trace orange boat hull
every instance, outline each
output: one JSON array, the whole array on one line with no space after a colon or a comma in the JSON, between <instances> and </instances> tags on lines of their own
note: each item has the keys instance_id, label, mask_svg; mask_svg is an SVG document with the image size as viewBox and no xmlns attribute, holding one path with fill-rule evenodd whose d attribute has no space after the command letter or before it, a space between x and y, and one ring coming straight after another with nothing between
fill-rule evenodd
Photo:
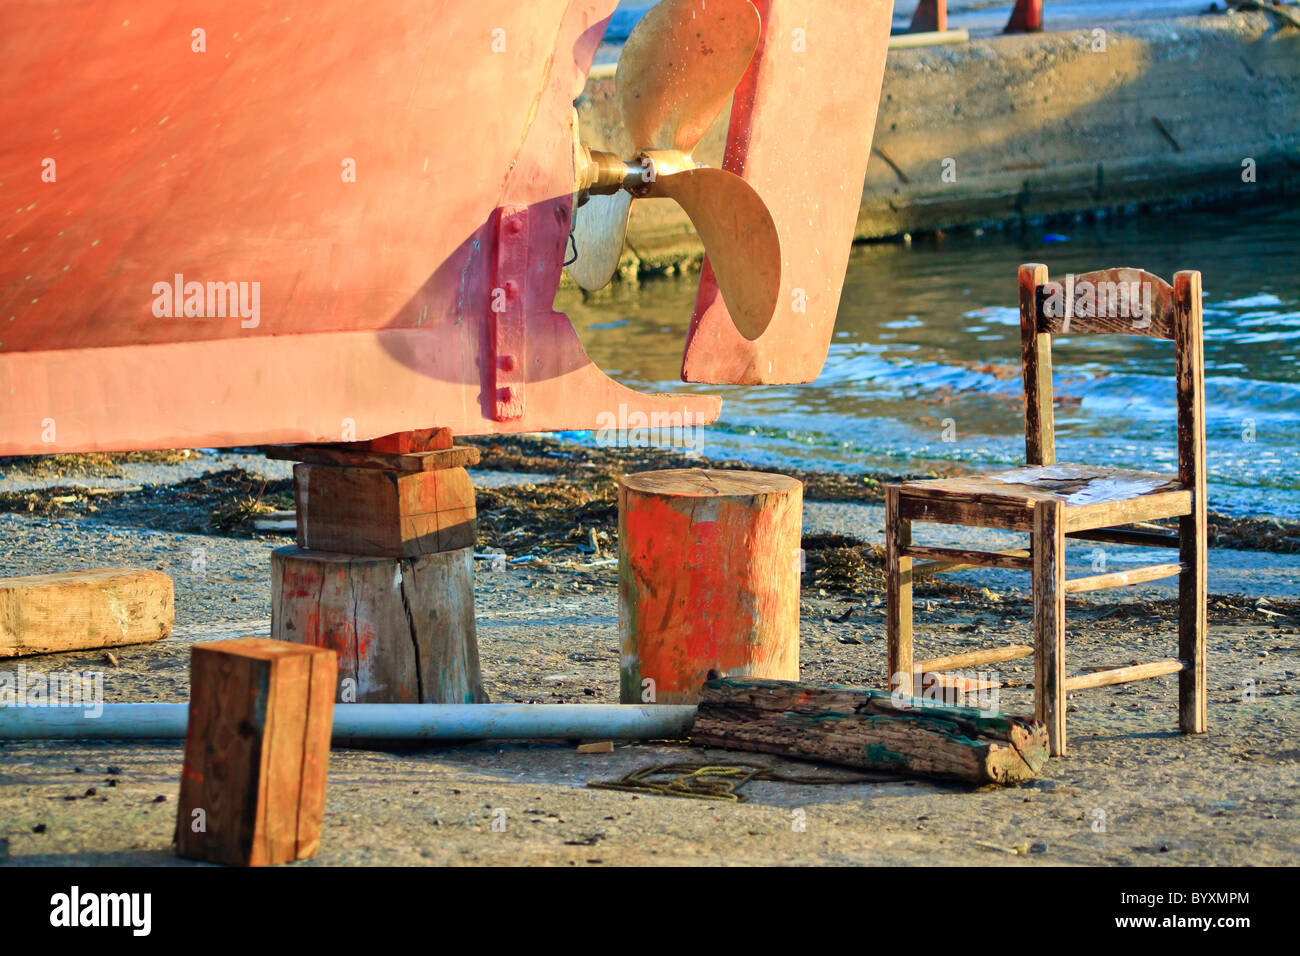
<instances>
[{"instance_id":1,"label":"orange boat hull","mask_svg":"<svg viewBox=\"0 0 1300 956\"><path fill-rule=\"evenodd\" d=\"M357 440L437 425L464 434L599 428L647 414L668 425L713 422L721 404L712 396L644 396L614 383L591 363L566 317L552 310L569 234L575 172L573 110L615 0L390 0L379 6L294 0L203 0L184 9L118 0L3 0L5 29L0 39L0 200L0 454ZM853 44L839 34L843 14L816 0L759 0L767 29L817 22L822 5L836 31L810 29L815 47L800 60L759 51L733 116L729 163L771 196L790 272L812 292L813 312L779 317L757 344L738 341L707 274L687 353L689 376L714 381L777 381L771 362L787 355L799 378L814 377L826 353L851 233L842 211L856 208L883 63L890 0L871 4L870 24L885 32L855 45L867 51L866 80L845 86L835 102L866 93L835 142L802 166L781 160L806 151L803 135L776 136L776 125L797 119L778 92L795 81L801 97L827 82ZM817 244L791 222L831 203L836 213ZM842 168L845 144L862 154Z\"/></svg>"}]
</instances>

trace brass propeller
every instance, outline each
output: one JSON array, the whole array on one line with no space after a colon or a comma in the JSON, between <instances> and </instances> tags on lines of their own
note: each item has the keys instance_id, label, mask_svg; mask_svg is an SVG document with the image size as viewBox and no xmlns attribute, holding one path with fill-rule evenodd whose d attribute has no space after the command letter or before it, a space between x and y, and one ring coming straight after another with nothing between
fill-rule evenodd
<instances>
[{"instance_id":1,"label":"brass propeller","mask_svg":"<svg viewBox=\"0 0 1300 956\"><path fill-rule=\"evenodd\" d=\"M742 335L751 340L761 335L771 321L779 293L781 265L780 243L774 222L761 198L746 181L731 172L702 166L690 155L727 102L751 62L762 32L759 13L750 0L663 0L645 14L629 36L616 69L615 82L622 120L637 153L626 162L614 154L580 147L578 157L579 204L574 215L575 260L568 266L571 276L585 290L599 289L611 280L622 252L631 198L668 198L679 202L701 238L729 312Z\"/></svg>"}]
</instances>

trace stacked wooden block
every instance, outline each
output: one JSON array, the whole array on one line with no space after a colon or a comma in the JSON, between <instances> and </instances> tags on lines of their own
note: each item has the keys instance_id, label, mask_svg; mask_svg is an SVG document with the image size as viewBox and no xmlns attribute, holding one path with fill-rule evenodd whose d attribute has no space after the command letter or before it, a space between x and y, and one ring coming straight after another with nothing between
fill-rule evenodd
<instances>
[{"instance_id":1,"label":"stacked wooden block","mask_svg":"<svg viewBox=\"0 0 1300 956\"><path fill-rule=\"evenodd\" d=\"M465 466L478 462L478 449L454 445L446 428L350 444L283 446L267 451L274 457L298 461L294 468L298 547L278 549L272 556L272 634L274 638L330 648L339 653L339 702L471 703L484 701L477 652L473 606L474 490Z\"/></svg>"}]
</instances>

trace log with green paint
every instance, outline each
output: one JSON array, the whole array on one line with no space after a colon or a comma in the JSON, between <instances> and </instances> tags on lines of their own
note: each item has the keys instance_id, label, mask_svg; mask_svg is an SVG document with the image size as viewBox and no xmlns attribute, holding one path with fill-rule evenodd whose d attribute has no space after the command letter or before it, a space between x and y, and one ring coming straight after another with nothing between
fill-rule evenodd
<instances>
[{"instance_id":1,"label":"log with green paint","mask_svg":"<svg viewBox=\"0 0 1300 956\"><path fill-rule=\"evenodd\" d=\"M1033 778L1049 757L1046 730L1025 719L879 691L771 680L732 678L707 682L691 734L692 744L766 753L839 764L848 767L896 772L985 784L1014 784Z\"/></svg>"}]
</instances>

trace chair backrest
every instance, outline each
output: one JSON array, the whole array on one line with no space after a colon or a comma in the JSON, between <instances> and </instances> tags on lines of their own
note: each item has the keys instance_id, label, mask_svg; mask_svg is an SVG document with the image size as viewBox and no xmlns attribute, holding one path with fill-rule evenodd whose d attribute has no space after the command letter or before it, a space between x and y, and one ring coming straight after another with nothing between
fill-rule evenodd
<instances>
[{"instance_id":1,"label":"chair backrest","mask_svg":"<svg viewBox=\"0 0 1300 956\"><path fill-rule=\"evenodd\" d=\"M1025 402L1026 453L1028 465L1055 464L1051 343L1052 335L1099 334L1132 334L1174 341L1177 389L1179 479L1204 500L1204 373L1202 334L1201 275L1196 271L1176 272L1173 283L1139 269L1127 268L1106 269L1049 281L1047 265L1032 263L1019 267L1019 298Z\"/></svg>"}]
</instances>

